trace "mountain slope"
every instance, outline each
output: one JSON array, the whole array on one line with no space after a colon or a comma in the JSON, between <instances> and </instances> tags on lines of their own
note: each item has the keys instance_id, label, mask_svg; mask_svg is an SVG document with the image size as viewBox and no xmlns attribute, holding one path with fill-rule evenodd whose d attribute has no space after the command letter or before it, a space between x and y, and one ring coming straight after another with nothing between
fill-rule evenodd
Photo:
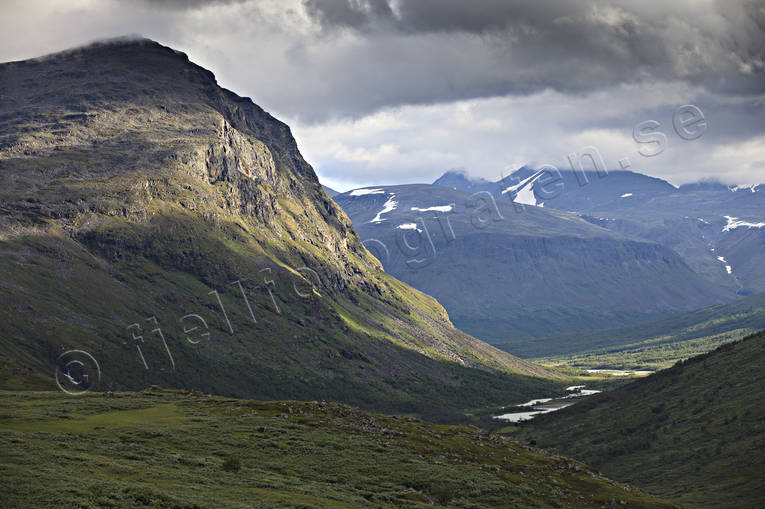
<instances>
[{"instance_id":1,"label":"mountain slope","mask_svg":"<svg viewBox=\"0 0 765 509\"><path fill-rule=\"evenodd\" d=\"M729 301L735 294L718 288L698 276L673 252L659 245L597 227L572 214L538 207L517 208L506 198L493 198L486 193L470 194L436 185L404 185L361 189L337 195L334 199L350 217L366 245L381 261L387 272L438 299L446 308L455 324L463 330L512 352L517 342L567 331L579 331L641 321Z\"/></svg>"},{"instance_id":2,"label":"mountain slope","mask_svg":"<svg viewBox=\"0 0 765 509\"><path fill-rule=\"evenodd\" d=\"M619 204L604 204L585 213L588 220L603 227L660 242L678 252L694 270L720 285L734 290L744 296L765 290L765 269L756 261L765 256L765 192L753 192L748 188L744 190L695 189L686 187L664 196L655 196L642 202Z\"/></svg>"},{"instance_id":3,"label":"mountain slope","mask_svg":"<svg viewBox=\"0 0 765 509\"><path fill-rule=\"evenodd\" d=\"M331 197L333 197L338 194L339 194L339 192L334 190L334 189L327 187L329 186L322 185L322 188L327 195Z\"/></svg>"},{"instance_id":4,"label":"mountain slope","mask_svg":"<svg viewBox=\"0 0 765 509\"><path fill-rule=\"evenodd\" d=\"M765 363L765 333L760 333L738 342L726 344L707 354L696 357L612 391L600 394L555 413L540 415L523 432L524 436L533 437L540 446L568 455L593 465L611 477L637 485L654 494L701 507L762 507L765 502L761 481L765 468L765 457L760 453L765 445L765 376L762 368Z\"/></svg>"},{"instance_id":5,"label":"mountain slope","mask_svg":"<svg viewBox=\"0 0 765 509\"><path fill-rule=\"evenodd\" d=\"M481 190L491 192L496 198L509 194L518 202L573 212L601 227L658 242L676 251L693 270L720 286L744 295L765 291L765 269L755 261L765 256L765 186L731 187L711 182L689 184L676 188L664 180L629 171L614 171L606 172L561 170L558 174L522 167L499 182L491 182L448 171L435 182L469 192Z\"/></svg>"},{"instance_id":6,"label":"mountain slope","mask_svg":"<svg viewBox=\"0 0 765 509\"><path fill-rule=\"evenodd\" d=\"M650 497L633 488L613 483L585 466L472 427L437 426L408 418L369 414L344 405L300 402L261 402L205 396L201 394L153 390L140 393L117 393L113 398L91 395L73 399L60 393L0 393L0 467L4 481L0 487L3 508L92 507L180 507L211 508L292 507L375 508L390 507L419 508L438 506L483 508L510 507L601 507L612 502L631 508L672 508L673 504Z\"/></svg>"},{"instance_id":7,"label":"mountain slope","mask_svg":"<svg viewBox=\"0 0 765 509\"><path fill-rule=\"evenodd\" d=\"M51 378L62 351L85 350L100 363L101 387L137 389L153 383L256 398L336 399L375 409L454 409L507 397L550 382L537 378L556 375L491 347L453 328L444 309L433 299L389 277L363 247L348 218L323 191L311 167L303 160L288 127L248 100L219 87L211 73L189 62L185 55L148 40L118 40L33 60L0 65L0 170L6 183L0 191L0 313L6 326L0 338L1 352L14 370L12 384L39 383L39 376Z\"/></svg>"},{"instance_id":8,"label":"mountain slope","mask_svg":"<svg viewBox=\"0 0 765 509\"><path fill-rule=\"evenodd\" d=\"M718 346L721 341L736 340L765 328L765 293L761 293L726 304L709 307L659 320L635 324L617 328L553 335L538 340L516 343L517 351L527 357L533 357L535 352L556 352L557 358L573 365L579 361L586 362L581 367L598 367L588 363L597 362L596 357L626 355L624 362L641 362L630 357L633 353L638 359L641 354L650 362L670 363L660 367L668 367L678 360L706 352ZM649 367L649 364L626 365L608 364L613 367ZM666 358L661 358L662 347L668 350ZM699 343L697 347L690 345Z\"/></svg>"}]
</instances>

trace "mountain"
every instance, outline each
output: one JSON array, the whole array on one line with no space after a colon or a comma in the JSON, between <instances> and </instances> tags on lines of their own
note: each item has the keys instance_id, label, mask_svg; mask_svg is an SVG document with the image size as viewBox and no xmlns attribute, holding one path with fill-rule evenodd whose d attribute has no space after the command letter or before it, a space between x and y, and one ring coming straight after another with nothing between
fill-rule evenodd
<instances>
[{"instance_id":1,"label":"mountain","mask_svg":"<svg viewBox=\"0 0 765 509\"><path fill-rule=\"evenodd\" d=\"M78 507L229 508L275 507L386 508L469 507L473 508L558 507L597 508L610 505L632 508L672 508L676 505L647 495L634 488L611 481L584 465L473 427L437 426L406 417L372 414L344 405L320 402L263 402L217 397L183 391L151 390L137 393L116 393L110 398L92 394L74 398L58 393L24 393L0 392L0 470L4 471L0 494L5 509Z\"/></svg>"},{"instance_id":2,"label":"mountain","mask_svg":"<svg viewBox=\"0 0 765 509\"><path fill-rule=\"evenodd\" d=\"M765 290L765 268L755 261L765 257L765 186L731 187L709 181L684 185L678 188L661 179L629 171L611 171L607 172L562 170L555 172L522 167L501 181L493 182L463 176L463 180L452 179L451 186L466 191L485 190L498 197L510 195L519 203L573 212L599 226L660 243L676 251L693 270L718 285L741 295L750 295ZM452 175L448 171L441 179Z\"/></svg>"},{"instance_id":3,"label":"mountain","mask_svg":"<svg viewBox=\"0 0 765 509\"><path fill-rule=\"evenodd\" d=\"M514 345L516 351L527 357L533 357L535 352L558 352L544 359L544 364L553 364L581 368L646 369L666 368L680 360L710 351L725 342L734 341L761 330L765 330L765 292L727 303L659 320L636 324L619 328L562 334Z\"/></svg>"},{"instance_id":4,"label":"mountain","mask_svg":"<svg viewBox=\"0 0 765 509\"><path fill-rule=\"evenodd\" d=\"M755 261L765 257L765 192L756 191L752 188L734 190L706 189L685 188L632 203L627 197L624 204L604 203L583 213L591 222L613 230L635 235L662 243L679 253L693 269L721 286L734 290L742 296L765 291L765 268Z\"/></svg>"},{"instance_id":5,"label":"mountain","mask_svg":"<svg viewBox=\"0 0 765 509\"><path fill-rule=\"evenodd\" d=\"M681 192L702 191L728 191L731 189L727 186L717 181L702 181L700 182L690 183L682 185L678 188Z\"/></svg>"},{"instance_id":6,"label":"mountain","mask_svg":"<svg viewBox=\"0 0 765 509\"><path fill-rule=\"evenodd\" d=\"M334 190L334 189L327 187L329 186L322 185L322 188L327 195L331 197L333 197L338 194L339 194L339 192Z\"/></svg>"},{"instance_id":7,"label":"mountain","mask_svg":"<svg viewBox=\"0 0 765 509\"><path fill-rule=\"evenodd\" d=\"M325 194L311 166L302 157L288 127L248 99L219 87L212 73L190 62L186 55L148 40L120 39L32 60L0 64L0 170L5 181L0 192L0 313L5 328L0 338L4 388L51 387L55 373L58 382L83 388L140 389L152 384L255 398L331 399L379 410L447 412L559 386L555 374L496 349L454 328L440 303L385 274L360 241L345 213Z\"/></svg>"},{"instance_id":8,"label":"mountain","mask_svg":"<svg viewBox=\"0 0 765 509\"><path fill-rule=\"evenodd\" d=\"M765 457L760 452L765 444L765 378L762 368L765 362L765 333L760 333L738 342L724 345L712 352L679 363L671 368L610 391L599 394L560 411L538 416L523 431L523 436L534 439L540 446L587 462L611 477L634 484L651 493L699 507L763 507L765 496L760 482L765 471Z\"/></svg>"},{"instance_id":9,"label":"mountain","mask_svg":"<svg viewBox=\"0 0 765 509\"><path fill-rule=\"evenodd\" d=\"M732 291L719 288L695 274L676 253L658 244L597 227L573 214L540 207L518 207L505 197L495 198L485 191L473 195L444 186L418 184L358 189L337 195L334 199L350 217L368 249L379 258L387 272L439 300L445 307L456 326L513 353L516 344L555 333L580 331L626 324L726 302L736 297Z\"/></svg>"},{"instance_id":10,"label":"mountain","mask_svg":"<svg viewBox=\"0 0 765 509\"><path fill-rule=\"evenodd\" d=\"M675 187L663 180L628 171L616 171L606 172L561 170L556 172L542 168L536 169L529 166L523 166L502 179L494 182L471 177L465 172L448 171L432 183L467 192L488 191L498 198L511 198L519 204L540 206L581 213L597 210L605 204L612 205L624 197L633 198L629 202L643 201L657 195L664 195L675 191Z\"/></svg>"},{"instance_id":11,"label":"mountain","mask_svg":"<svg viewBox=\"0 0 765 509\"><path fill-rule=\"evenodd\" d=\"M675 191L675 187L664 180L629 171L611 171L606 174L593 171L574 172L562 170L557 174L523 167L499 183L500 185L519 183L511 186L516 199L526 191L532 198L530 204L583 213L629 204L642 203L658 196L663 196Z\"/></svg>"},{"instance_id":12,"label":"mountain","mask_svg":"<svg viewBox=\"0 0 765 509\"><path fill-rule=\"evenodd\" d=\"M484 179L478 178L474 179L469 176L465 170L450 170L445 173L434 182L433 185L452 188L452 189L472 193L486 190L490 188L494 191L494 185L490 182Z\"/></svg>"}]
</instances>

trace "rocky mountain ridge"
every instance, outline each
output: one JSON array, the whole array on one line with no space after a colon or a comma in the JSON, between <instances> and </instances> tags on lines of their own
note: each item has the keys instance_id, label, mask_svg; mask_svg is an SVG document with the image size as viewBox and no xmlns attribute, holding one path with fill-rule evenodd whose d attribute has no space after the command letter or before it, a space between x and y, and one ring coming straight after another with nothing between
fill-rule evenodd
<instances>
[{"instance_id":1,"label":"rocky mountain ridge","mask_svg":"<svg viewBox=\"0 0 765 509\"><path fill-rule=\"evenodd\" d=\"M765 274L760 265L751 262L765 255L765 185L729 186L711 181L683 185L678 188L661 179L629 171L591 171L575 172L563 169L560 173L523 167L497 182L471 178L465 173L448 172L433 183L472 192L487 191L498 197L511 197L518 203L573 212L596 225L615 231L657 242L677 252L693 270L721 287L743 296L765 291Z\"/></svg>"}]
</instances>

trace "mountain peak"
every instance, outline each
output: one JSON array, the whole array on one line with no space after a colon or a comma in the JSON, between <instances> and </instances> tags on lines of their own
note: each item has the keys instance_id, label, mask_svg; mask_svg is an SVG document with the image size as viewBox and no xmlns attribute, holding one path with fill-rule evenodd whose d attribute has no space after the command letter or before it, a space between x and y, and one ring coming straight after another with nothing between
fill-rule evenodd
<instances>
[{"instance_id":1,"label":"mountain peak","mask_svg":"<svg viewBox=\"0 0 765 509\"><path fill-rule=\"evenodd\" d=\"M16 64L29 64L59 60L68 60L85 56L92 57L101 54L107 54L111 52L131 52L147 54L154 53L162 54L188 62L188 56L182 52L163 45L156 41L137 34L131 34L111 38L95 40L85 44L23 61L9 62Z\"/></svg>"},{"instance_id":2,"label":"mountain peak","mask_svg":"<svg viewBox=\"0 0 765 509\"><path fill-rule=\"evenodd\" d=\"M678 188L681 192L698 191L729 191L729 186L726 185L718 181L706 180L707 181L702 181L684 184Z\"/></svg>"},{"instance_id":3,"label":"mountain peak","mask_svg":"<svg viewBox=\"0 0 765 509\"><path fill-rule=\"evenodd\" d=\"M465 178L469 178L467 170L463 168L455 168L448 170L441 176L461 176Z\"/></svg>"},{"instance_id":4,"label":"mountain peak","mask_svg":"<svg viewBox=\"0 0 765 509\"><path fill-rule=\"evenodd\" d=\"M166 95L169 90L176 92L189 85L208 90L218 85L213 73L191 62L186 54L146 38L133 35L96 41L85 45L27 60L0 64L0 71L12 78L22 76L34 87L27 92L37 94L38 99L50 104L50 96L69 95L72 89L94 91L96 96L100 91L111 91L117 95L104 98L120 100L120 95L131 89L133 94L154 90Z\"/></svg>"},{"instance_id":5,"label":"mountain peak","mask_svg":"<svg viewBox=\"0 0 765 509\"><path fill-rule=\"evenodd\" d=\"M452 188L460 190L466 190L471 188L476 185L482 185L488 182L481 178L472 178L465 169L452 169L447 171L440 177L433 182L434 185Z\"/></svg>"}]
</instances>

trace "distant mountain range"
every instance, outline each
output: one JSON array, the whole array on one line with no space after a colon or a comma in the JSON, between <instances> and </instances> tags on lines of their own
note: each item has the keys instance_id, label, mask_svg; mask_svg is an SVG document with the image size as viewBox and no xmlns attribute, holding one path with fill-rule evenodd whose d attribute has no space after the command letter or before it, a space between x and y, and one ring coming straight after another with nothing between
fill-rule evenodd
<instances>
[{"instance_id":1,"label":"distant mountain range","mask_svg":"<svg viewBox=\"0 0 765 509\"><path fill-rule=\"evenodd\" d=\"M445 306L453 322L462 329L513 352L513 342L560 333L610 327L652 319L730 301L736 297L735 292L696 273L676 252L658 243L598 226L574 214L544 207L518 207L506 197L468 184L467 189L475 194L443 186L422 184L366 188L336 195L333 199L345 210L368 249L379 258L387 272L438 299ZM444 177L454 184L459 175L448 174Z\"/></svg>"},{"instance_id":2,"label":"distant mountain range","mask_svg":"<svg viewBox=\"0 0 765 509\"><path fill-rule=\"evenodd\" d=\"M593 223L608 229L658 242L676 251L693 270L720 285L744 296L765 290L765 269L759 261L765 259L765 185L740 187L711 182L688 184L677 188L664 180L628 171L612 171L607 173L562 171L558 173L522 167L501 181L491 182L481 179L471 179L463 172L448 172L433 183L469 192L488 191L498 198L512 199L517 203L572 212Z\"/></svg>"},{"instance_id":3,"label":"distant mountain range","mask_svg":"<svg viewBox=\"0 0 765 509\"><path fill-rule=\"evenodd\" d=\"M678 188L660 179L628 171L544 172L524 166L499 182L471 178L463 171L448 171L431 185L424 184L365 188L335 195L334 200L347 212L368 248L379 257L388 272L436 298L446 307L455 325L512 353L550 355L557 353L534 341L541 337L629 325L727 302L765 290L765 186L731 187L707 181Z\"/></svg>"}]
</instances>

